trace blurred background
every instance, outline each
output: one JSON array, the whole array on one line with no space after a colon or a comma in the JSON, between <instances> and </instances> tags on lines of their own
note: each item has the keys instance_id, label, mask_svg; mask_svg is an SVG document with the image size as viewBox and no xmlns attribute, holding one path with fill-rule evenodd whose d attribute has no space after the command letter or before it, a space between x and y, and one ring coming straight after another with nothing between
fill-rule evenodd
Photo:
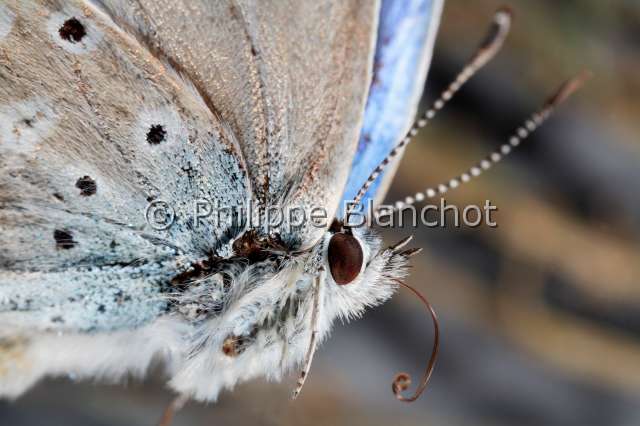
<instances>
[{"instance_id":1,"label":"blurred background","mask_svg":"<svg viewBox=\"0 0 640 426\"><path fill-rule=\"evenodd\" d=\"M441 318L441 353L429 390L414 405L395 401L389 384L397 371L406 370L419 377L430 353L433 335L431 321L418 301L402 291L392 301L347 326L340 326L320 349L304 391L295 403L288 399L296 377L279 384L252 382L224 394L216 405L189 404L175 419L175 425L261 424L270 425L598 425L617 426L640 425L640 137L640 45L640 4L634 0L509 0L517 15L513 31L501 55L468 85L407 151L387 200L392 201L458 175L508 139L509 134L561 81L587 67L596 77L506 161L481 178L447 195L447 202L463 206L491 200L500 209L494 216L499 228L384 230L388 244L415 232L414 244L426 250L412 259L413 269L409 282L429 297ZM120 386L75 384L62 380L42 383L12 405L0 401L0 425L152 425L172 397L157 380ZM502 2L490 0L447 0L422 108L452 79L480 40L493 13Z\"/></svg>"}]
</instances>

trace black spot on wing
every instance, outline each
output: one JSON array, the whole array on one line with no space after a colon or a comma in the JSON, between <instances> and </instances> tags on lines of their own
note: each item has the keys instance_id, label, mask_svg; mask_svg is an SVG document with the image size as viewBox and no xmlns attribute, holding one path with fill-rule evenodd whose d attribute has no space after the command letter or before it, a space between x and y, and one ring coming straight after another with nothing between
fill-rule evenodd
<instances>
[{"instance_id":1,"label":"black spot on wing","mask_svg":"<svg viewBox=\"0 0 640 426\"><path fill-rule=\"evenodd\" d=\"M63 229L55 229L54 232L54 238L56 242L56 247L59 249L70 249L74 247L77 243L73 239L73 235L69 230Z\"/></svg>"},{"instance_id":2,"label":"black spot on wing","mask_svg":"<svg viewBox=\"0 0 640 426\"><path fill-rule=\"evenodd\" d=\"M163 125L156 124L151 126L146 136L147 142L152 145L156 145L162 143L166 138L167 133Z\"/></svg>"},{"instance_id":3,"label":"black spot on wing","mask_svg":"<svg viewBox=\"0 0 640 426\"><path fill-rule=\"evenodd\" d=\"M77 19L73 17L64 22L58 31L61 38L71 43L77 43L81 41L86 35L86 30L83 24Z\"/></svg>"},{"instance_id":4,"label":"black spot on wing","mask_svg":"<svg viewBox=\"0 0 640 426\"><path fill-rule=\"evenodd\" d=\"M94 179L89 176L83 176L77 180L75 184L76 188L80 189L80 196L90 196L96 194L97 190L97 185Z\"/></svg>"}]
</instances>

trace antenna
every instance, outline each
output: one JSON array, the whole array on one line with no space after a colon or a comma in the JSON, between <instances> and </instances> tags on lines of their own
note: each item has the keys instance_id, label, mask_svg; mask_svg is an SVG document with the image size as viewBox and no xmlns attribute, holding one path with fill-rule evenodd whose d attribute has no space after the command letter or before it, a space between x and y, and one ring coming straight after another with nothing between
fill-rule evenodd
<instances>
[{"instance_id":1,"label":"antenna","mask_svg":"<svg viewBox=\"0 0 640 426\"><path fill-rule=\"evenodd\" d=\"M476 50L474 54L461 71L426 112L415 122L405 136L390 152L374 170L362 186L353 200L348 207L345 213L345 223L348 224L349 217L355 207L359 204L367 191L388 165L392 159L396 157L406 145L410 143L413 137L417 135L418 131L426 126L466 82L472 77L497 54L504 43L510 29L513 15L511 9L503 7L496 11L492 24L485 39Z\"/></svg>"},{"instance_id":2,"label":"antenna","mask_svg":"<svg viewBox=\"0 0 640 426\"><path fill-rule=\"evenodd\" d=\"M417 193L412 197L408 197L403 201L396 202L393 209L394 212L418 202L443 194L468 182L473 178L480 176L483 172L488 170L509 154L542 125L552 114L554 110L574 93L581 88L592 75L589 71L584 71L563 83L556 91L544 104L540 110L530 116L515 132L509 139L508 143L503 144L499 149L493 152L487 157L457 177L433 187L428 188L422 192ZM385 213L393 213L387 209Z\"/></svg>"}]
</instances>

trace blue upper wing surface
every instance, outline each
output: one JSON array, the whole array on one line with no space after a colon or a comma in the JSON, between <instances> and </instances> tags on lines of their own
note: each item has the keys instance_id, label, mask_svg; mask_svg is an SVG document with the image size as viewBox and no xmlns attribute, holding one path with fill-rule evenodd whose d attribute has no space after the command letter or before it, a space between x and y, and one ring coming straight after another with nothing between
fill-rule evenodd
<instances>
[{"instance_id":1,"label":"blue upper wing surface","mask_svg":"<svg viewBox=\"0 0 640 426\"><path fill-rule=\"evenodd\" d=\"M415 117L431 58L444 0L383 0L381 6L374 64L373 78L366 106L362 129L358 145L343 197L345 201L352 200L375 167L385 158L393 147L408 131ZM393 174L393 164L370 188L363 199L365 205L370 200L380 201ZM340 206L340 218L344 206Z\"/></svg>"}]
</instances>

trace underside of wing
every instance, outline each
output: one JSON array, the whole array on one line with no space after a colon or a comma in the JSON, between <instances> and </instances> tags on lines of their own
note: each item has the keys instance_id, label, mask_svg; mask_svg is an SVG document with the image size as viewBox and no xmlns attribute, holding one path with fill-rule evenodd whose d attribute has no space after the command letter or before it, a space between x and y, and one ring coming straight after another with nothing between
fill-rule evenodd
<instances>
[{"instance_id":1,"label":"underside of wing","mask_svg":"<svg viewBox=\"0 0 640 426\"><path fill-rule=\"evenodd\" d=\"M375 1L263 1L241 0L208 1L130 0L104 0L100 3L115 20L133 28L142 40L149 44L192 81L209 108L225 120L237 136L247 165L255 199L262 206L284 205L317 206L325 208L330 216L335 213L356 146L370 79L378 9ZM321 233L322 229L311 229L306 239L311 242Z\"/></svg>"},{"instance_id":2,"label":"underside of wing","mask_svg":"<svg viewBox=\"0 0 640 426\"><path fill-rule=\"evenodd\" d=\"M40 329L98 330L137 326L160 313L166 301L159 296L164 285L191 262L214 253L233 237L240 223L193 223L193 201L203 198L231 206L242 204L250 188L242 156L231 130L208 107L192 83L91 3L80 1L13 1L6 2L2 7L11 19L2 22L8 29L0 34L0 331L19 324ZM148 213L150 204L160 201L174 213L173 226L159 230Z\"/></svg>"},{"instance_id":3,"label":"underside of wing","mask_svg":"<svg viewBox=\"0 0 640 426\"><path fill-rule=\"evenodd\" d=\"M357 150L343 197L346 202L352 200L371 173L408 131L414 119L431 59L444 0L383 0L381 9L374 64L374 72L365 112L365 116ZM398 156L383 175L371 186L362 200L365 205L372 199L377 205L383 199L401 156Z\"/></svg>"},{"instance_id":4,"label":"underside of wing","mask_svg":"<svg viewBox=\"0 0 640 426\"><path fill-rule=\"evenodd\" d=\"M117 379L128 372L142 373L154 355L162 356L170 367L194 358L185 340L207 341L208 337L195 334L193 324L223 312L230 302L222 293L231 289L238 298L246 288L227 276L215 278L208 265L229 260L232 242L246 227L246 218L240 209L251 198L263 207L280 205L319 206L332 216L338 204L356 148L371 73L378 12L376 1L292 1L12 0L0 5L0 396L16 396L43 375L73 374ZM201 398L214 398L222 384L230 386L238 379L221 373L217 383L200 376ZM198 217L200 201L210 202L207 208L237 208L237 217ZM310 226L291 235L303 244L312 244L325 230ZM248 378L267 368L248 362L233 374ZM227 338L218 332L210 349L227 364L227 354L219 350ZM257 267L241 276L261 284L265 270ZM195 378L194 364L185 363L180 377ZM272 346L269 357L280 368L282 351ZM202 283L209 279L224 290L214 291ZM212 358L201 356L195 364L210 365ZM193 380L188 380L176 389L194 388ZM231 324L245 332L252 324ZM207 322L196 332L210 333Z\"/></svg>"}]
</instances>

